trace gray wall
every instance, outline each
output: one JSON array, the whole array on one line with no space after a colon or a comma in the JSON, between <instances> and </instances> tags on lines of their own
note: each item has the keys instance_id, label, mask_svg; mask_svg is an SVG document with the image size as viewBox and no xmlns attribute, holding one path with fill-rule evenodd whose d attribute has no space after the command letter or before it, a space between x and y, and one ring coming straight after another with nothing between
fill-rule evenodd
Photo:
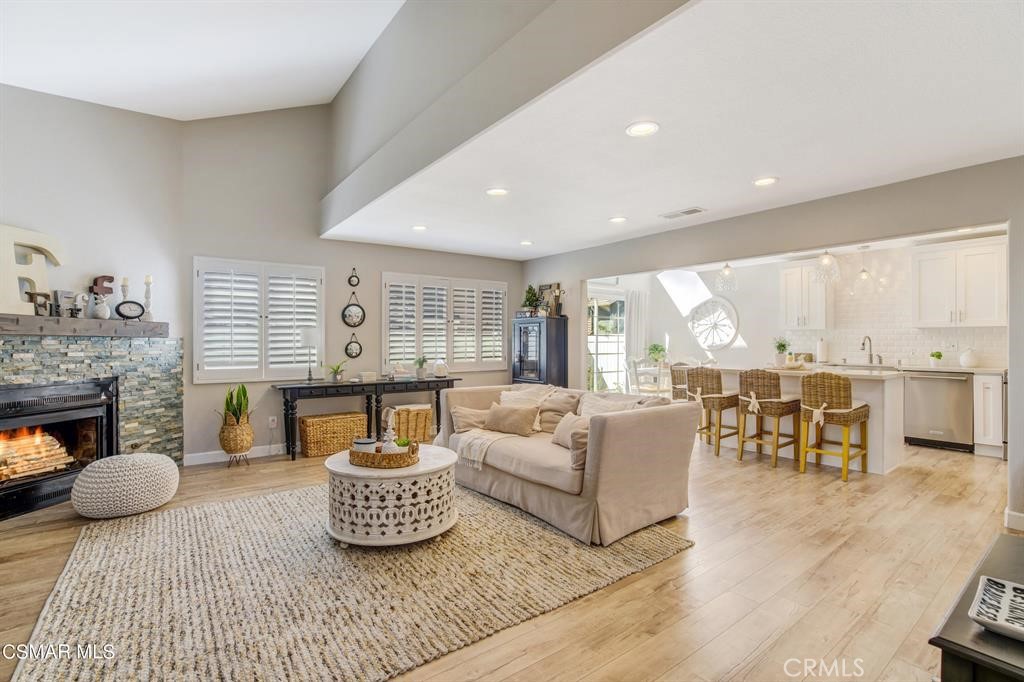
<instances>
[{"instance_id":1,"label":"gray wall","mask_svg":"<svg viewBox=\"0 0 1024 682\"><path fill-rule=\"evenodd\" d=\"M521 289L522 263L392 247L318 239L319 201L327 184L331 112L325 105L182 123L0 85L0 221L62 238L69 255L67 265L50 269L50 286L83 290L96 274L128 275L135 284L132 294L142 297L142 277L153 273L155 317L171 323L171 334L185 339L184 399L185 453L217 451L218 415L226 384L191 384L191 335L192 258L197 255L319 265L326 267L327 357L337 361L351 332L340 322L340 311L350 291L345 280L354 266L363 278L358 293L369 319L357 332L365 350L362 356L348 365L349 371L380 370L380 272L392 271L508 281L513 299ZM258 446L282 441L282 432L270 432L266 418L280 413L280 402L267 383L249 383ZM510 379L508 371L461 374L466 385L504 383ZM303 412L360 409L355 399L306 404Z\"/></svg>"},{"instance_id":2,"label":"gray wall","mask_svg":"<svg viewBox=\"0 0 1024 682\"><path fill-rule=\"evenodd\" d=\"M560 282L567 291L565 312L570 318L570 385L581 386L583 335L580 307L586 279L841 245L930 232L954 227L1009 222L1009 363L1011 376L1024 377L1024 254L1024 155L879 187L611 244L529 261L524 274L526 283ZM1010 417L1009 511L1021 515L1012 521L1024 530L1024 419ZM1015 416L1014 405L1024 405L1024 380L1010 382L1010 414Z\"/></svg>"},{"instance_id":3,"label":"gray wall","mask_svg":"<svg viewBox=\"0 0 1024 682\"><path fill-rule=\"evenodd\" d=\"M676 11L687 0L632 0L628 1L550 0L450 0L441 3L414 1L405 4L333 102L334 187L323 201L321 231L330 229L372 201L589 64Z\"/></svg>"}]
</instances>

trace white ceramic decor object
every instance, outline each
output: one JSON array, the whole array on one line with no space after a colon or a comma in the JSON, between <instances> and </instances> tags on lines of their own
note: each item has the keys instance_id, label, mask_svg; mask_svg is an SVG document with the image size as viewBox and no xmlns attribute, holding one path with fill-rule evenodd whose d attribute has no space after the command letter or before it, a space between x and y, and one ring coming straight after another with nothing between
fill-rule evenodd
<instances>
[{"instance_id":1,"label":"white ceramic decor object","mask_svg":"<svg viewBox=\"0 0 1024 682\"><path fill-rule=\"evenodd\" d=\"M56 266L60 266L63 260L62 250L59 242L49 235L0 224L0 313L31 315L35 315L35 307L33 302L26 300L22 293L21 281L28 282L28 291L41 293L50 291L47 276L47 261ZM28 252L26 262L21 262L16 258L15 246Z\"/></svg>"},{"instance_id":2,"label":"white ceramic decor object","mask_svg":"<svg viewBox=\"0 0 1024 682\"><path fill-rule=\"evenodd\" d=\"M959 359L961 367L968 368L973 368L979 366L980 362L980 358L973 348L968 348L962 352Z\"/></svg>"},{"instance_id":3,"label":"white ceramic decor object","mask_svg":"<svg viewBox=\"0 0 1024 682\"><path fill-rule=\"evenodd\" d=\"M444 361L439 359L435 362L434 369L434 376L442 378L448 376L448 366Z\"/></svg>"}]
</instances>

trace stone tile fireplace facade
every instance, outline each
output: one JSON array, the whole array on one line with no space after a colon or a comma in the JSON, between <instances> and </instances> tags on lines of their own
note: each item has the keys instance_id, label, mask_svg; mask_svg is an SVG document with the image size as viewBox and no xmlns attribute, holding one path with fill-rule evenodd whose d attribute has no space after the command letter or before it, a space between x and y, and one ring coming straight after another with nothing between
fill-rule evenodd
<instances>
[{"instance_id":1,"label":"stone tile fireplace facade","mask_svg":"<svg viewBox=\"0 0 1024 682\"><path fill-rule=\"evenodd\" d=\"M121 453L152 452L166 454L179 463L183 460L182 371L182 340L173 338L142 338L0 335L0 385L19 384L52 384L110 377L119 377L119 447Z\"/></svg>"}]
</instances>

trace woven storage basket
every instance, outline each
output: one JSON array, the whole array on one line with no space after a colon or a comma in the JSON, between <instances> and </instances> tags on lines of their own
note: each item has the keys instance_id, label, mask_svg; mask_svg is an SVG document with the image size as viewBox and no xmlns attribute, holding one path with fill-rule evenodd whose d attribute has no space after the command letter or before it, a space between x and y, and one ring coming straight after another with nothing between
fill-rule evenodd
<instances>
[{"instance_id":1,"label":"woven storage basket","mask_svg":"<svg viewBox=\"0 0 1024 682\"><path fill-rule=\"evenodd\" d=\"M367 426L366 415L360 411L306 416L300 418L300 436L302 452L305 457L323 457L351 448L353 440L366 434Z\"/></svg>"},{"instance_id":2,"label":"woven storage basket","mask_svg":"<svg viewBox=\"0 0 1024 682\"><path fill-rule=\"evenodd\" d=\"M419 460L419 443L413 442L406 453L384 454L378 451L372 453L349 450L349 460L352 465L371 468L389 469L402 468L415 465Z\"/></svg>"},{"instance_id":3,"label":"woven storage basket","mask_svg":"<svg viewBox=\"0 0 1024 682\"><path fill-rule=\"evenodd\" d=\"M229 455L247 453L251 450L254 440L253 430L249 420L248 414L243 414L239 422L235 423L232 415L226 415L219 432L219 440L222 450Z\"/></svg>"},{"instance_id":4,"label":"woven storage basket","mask_svg":"<svg viewBox=\"0 0 1024 682\"><path fill-rule=\"evenodd\" d=\"M431 434L433 423L433 411L430 405L420 404L418 405L404 405L395 407L394 426L396 437L409 439L416 442L427 442L431 440Z\"/></svg>"}]
</instances>

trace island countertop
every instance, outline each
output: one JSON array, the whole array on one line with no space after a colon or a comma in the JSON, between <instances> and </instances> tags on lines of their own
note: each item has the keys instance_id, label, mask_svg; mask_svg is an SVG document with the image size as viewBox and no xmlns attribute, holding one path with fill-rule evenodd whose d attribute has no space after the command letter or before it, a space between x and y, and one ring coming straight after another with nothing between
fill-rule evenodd
<instances>
[{"instance_id":1,"label":"island countertop","mask_svg":"<svg viewBox=\"0 0 1024 682\"><path fill-rule=\"evenodd\" d=\"M862 379L880 381L887 381L901 377L901 372L897 370L865 369L826 365L806 365L800 369L790 369L768 366L762 368L768 371L774 372L784 377L801 377L820 372L827 372L848 377L852 380ZM718 367L723 374L737 374L742 371L747 371L746 369Z\"/></svg>"}]
</instances>

